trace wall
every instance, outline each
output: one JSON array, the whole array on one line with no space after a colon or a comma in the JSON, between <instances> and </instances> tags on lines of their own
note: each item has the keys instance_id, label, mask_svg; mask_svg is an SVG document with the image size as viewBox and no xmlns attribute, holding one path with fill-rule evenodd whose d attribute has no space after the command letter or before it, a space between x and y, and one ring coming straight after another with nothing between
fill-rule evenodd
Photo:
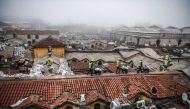
<instances>
[{"instance_id":1,"label":"wall","mask_svg":"<svg viewBox=\"0 0 190 109\"><path fill-rule=\"evenodd\" d=\"M47 55L48 53L48 48L35 48L34 51L34 57L36 58L40 58ZM56 55L63 57L64 55L64 48L52 48L53 53Z\"/></svg>"},{"instance_id":2,"label":"wall","mask_svg":"<svg viewBox=\"0 0 190 109\"><path fill-rule=\"evenodd\" d=\"M73 105L69 104L64 105L63 107L57 108L55 109L66 109L67 106L72 106L72 109L79 109L78 106Z\"/></svg>"},{"instance_id":3,"label":"wall","mask_svg":"<svg viewBox=\"0 0 190 109\"><path fill-rule=\"evenodd\" d=\"M94 105L97 103L101 104L100 105L100 109L104 109L105 103L100 101L97 101L85 107L88 109L94 109Z\"/></svg>"}]
</instances>

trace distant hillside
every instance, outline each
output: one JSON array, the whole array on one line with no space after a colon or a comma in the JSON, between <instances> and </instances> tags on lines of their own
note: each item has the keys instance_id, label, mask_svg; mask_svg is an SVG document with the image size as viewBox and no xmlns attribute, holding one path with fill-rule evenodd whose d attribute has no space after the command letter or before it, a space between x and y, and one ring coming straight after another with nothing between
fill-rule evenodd
<instances>
[{"instance_id":1,"label":"distant hillside","mask_svg":"<svg viewBox=\"0 0 190 109\"><path fill-rule=\"evenodd\" d=\"M0 26L10 26L10 24L5 23L1 21L0 22Z\"/></svg>"}]
</instances>

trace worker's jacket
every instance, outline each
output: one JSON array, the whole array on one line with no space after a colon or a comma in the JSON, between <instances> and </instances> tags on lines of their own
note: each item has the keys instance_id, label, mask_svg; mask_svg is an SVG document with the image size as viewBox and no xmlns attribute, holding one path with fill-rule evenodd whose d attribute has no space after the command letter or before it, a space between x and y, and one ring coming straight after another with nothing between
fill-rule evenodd
<instances>
[{"instance_id":1,"label":"worker's jacket","mask_svg":"<svg viewBox=\"0 0 190 109\"><path fill-rule=\"evenodd\" d=\"M165 59L163 62L163 65L166 66L168 65L169 61Z\"/></svg>"},{"instance_id":2,"label":"worker's jacket","mask_svg":"<svg viewBox=\"0 0 190 109\"><path fill-rule=\"evenodd\" d=\"M121 64L120 60L117 60L116 63L116 65L118 68Z\"/></svg>"},{"instance_id":3,"label":"worker's jacket","mask_svg":"<svg viewBox=\"0 0 190 109\"><path fill-rule=\"evenodd\" d=\"M49 66L53 65L52 64L52 61L50 60L48 60L46 64Z\"/></svg>"}]
</instances>

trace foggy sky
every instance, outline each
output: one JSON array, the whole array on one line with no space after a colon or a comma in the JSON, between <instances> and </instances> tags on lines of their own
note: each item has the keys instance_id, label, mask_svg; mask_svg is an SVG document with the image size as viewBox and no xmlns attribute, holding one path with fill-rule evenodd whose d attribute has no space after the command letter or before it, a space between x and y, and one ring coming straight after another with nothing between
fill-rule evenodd
<instances>
[{"instance_id":1,"label":"foggy sky","mask_svg":"<svg viewBox=\"0 0 190 109\"><path fill-rule=\"evenodd\" d=\"M35 18L44 20L52 24L58 24L77 23L93 25L104 26L112 26L119 25L134 26L140 24L155 24L165 26L170 26L170 25L179 27L190 26L190 0L0 0L0 19L6 20L9 19Z\"/></svg>"}]
</instances>

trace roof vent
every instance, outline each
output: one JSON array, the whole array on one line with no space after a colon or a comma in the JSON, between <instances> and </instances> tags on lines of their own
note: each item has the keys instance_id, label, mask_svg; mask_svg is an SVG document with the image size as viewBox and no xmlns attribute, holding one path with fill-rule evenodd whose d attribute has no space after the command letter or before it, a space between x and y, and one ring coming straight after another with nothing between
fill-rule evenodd
<instances>
[{"instance_id":1,"label":"roof vent","mask_svg":"<svg viewBox=\"0 0 190 109\"><path fill-rule=\"evenodd\" d=\"M80 100L81 102L85 102L85 94L81 94L80 96Z\"/></svg>"},{"instance_id":2,"label":"roof vent","mask_svg":"<svg viewBox=\"0 0 190 109\"><path fill-rule=\"evenodd\" d=\"M157 88L156 87L152 87L151 89L151 93L154 95L158 94L157 93Z\"/></svg>"}]
</instances>

